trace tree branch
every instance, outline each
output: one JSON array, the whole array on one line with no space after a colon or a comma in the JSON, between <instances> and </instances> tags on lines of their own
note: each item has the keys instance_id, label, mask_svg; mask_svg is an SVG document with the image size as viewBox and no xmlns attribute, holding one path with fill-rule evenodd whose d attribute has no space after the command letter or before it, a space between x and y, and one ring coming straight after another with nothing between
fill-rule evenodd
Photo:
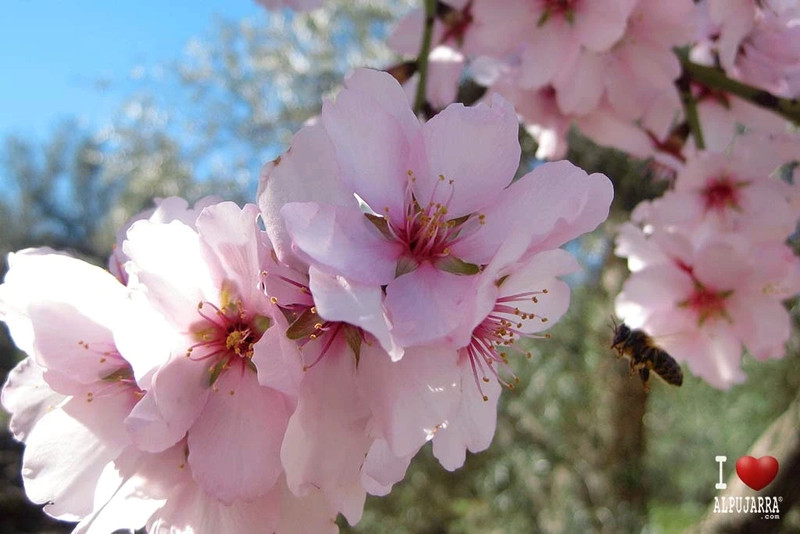
<instances>
[{"instance_id":1,"label":"tree branch","mask_svg":"<svg viewBox=\"0 0 800 534\"><path fill-rule=\"evenodd\" d=\"M676 49L675 52L680 61L685 74L689 76L691 80L712 89L724 91L744 99L754 104L772 111L782 116L796 125L800 126L800 99L790 99L778 97L767 91L740 82L727 77L722 70L697 64L690 61L687 49Z\"/></svg>"},{"instance_id":2,"label":"tree branch","mask_svg":"<svg viewBox=\"0 0 800 534\"><path fill-rule=\"evenodd\" d=\"M424 0L425 8L425 22L422 43L417 59L417 70L419 74L419 78L414 103L414 111L417 115L422 109L426 100L426 91L429 56L432 40L433 28L435 20L436 0Z\"/></svg>"},{"instance_id":3,"label":"tree branch","mask_svg":"<svg viewBox=\"0 0 800 534\"><path fill-rule=\"evenodd\" d=\"M681 100L686 117L686 121L697 149L701 150L705 149L705 143L694 97L691 90L691 78L685 69L679 79L675 82L679 90Z\"/></svg>"}]
</instances>

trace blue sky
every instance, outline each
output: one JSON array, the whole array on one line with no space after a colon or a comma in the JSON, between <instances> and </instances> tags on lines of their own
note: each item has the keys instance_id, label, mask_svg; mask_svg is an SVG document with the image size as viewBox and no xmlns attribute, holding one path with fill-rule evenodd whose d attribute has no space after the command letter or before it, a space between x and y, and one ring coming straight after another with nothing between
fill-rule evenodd
<instances>
[{"instance_id":1,"label":"blue sky","mask_svg":"<svg viewBox=\"0 0 800 534\"><path fill-rule=\"evenodd\" d=\"M124 97L137 85L131 78L132 71L139 65L149 71L180 56L188 39L211 34L216 16L237 19L265 16L262 8L252 0L3 0L0 18L0 139L11 133L43 139L61 119L76 117L91 130L107 124Z\"/></svg>"}]
</instances>

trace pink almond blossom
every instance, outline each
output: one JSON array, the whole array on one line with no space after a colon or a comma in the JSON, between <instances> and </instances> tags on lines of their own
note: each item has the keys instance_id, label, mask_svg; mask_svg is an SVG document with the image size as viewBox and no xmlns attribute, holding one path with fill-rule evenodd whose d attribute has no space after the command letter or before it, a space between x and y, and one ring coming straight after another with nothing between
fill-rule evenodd
<instances>
[{"instance_id":1,"label":"pink almond blossom","mask_svg":"<svg viewBox=\"0 0 800 534\"><path fill-rule=\"evenodd\" d=\"M773 140L752 135L739 137L730 153L701 152L689 159L678 173L673 188L658 199L643 204L634 211L633 220L680 232L696 241L705 239L709 235L721 233L735 233L746 236L755 243L767 241L781 243L795 230L798 218L796 206L800 191L796 184L792 185L773 175L781 159L780 153L774 149L780 145Z\"/></svg>"},{"instance_id":2,"label":"pink almond blossom","mask_svg":"<svg viewBox=\"0 0 800 534\"><path fill-rule=\"evenodd\" d=\"M322 359L312 358L315 368L327 361L339 367L340 384L347 384L347 361L363 405L369 410L368 449L360 480L369 493L384 494L402 477L411 458L430 439L443 466L453 470L462 463L466 452L486 449L493 435L499 384L510 379L504 368L505 347L521 337L537 337L566 311L568 288L556 278L575 269L574 259L556 248L593 228L607 217L613 190L606 176L589 175L565 161L543 165L511 184L519 159L516 114L500 96L470 109L453 104L424 125L416 120L398 83L386 74L361 69L348 79L346 88L323 108L322 121L299 131L286 154L263 169L258 201L278 258L301 272L305 269L317 319L314 342L331 348ZM360 351L337 363L345 344L331 336L342 322L361 329ZM301 283L296 277L283 275L283 279Z\"/></svg>"},{"instance_id":3,"label":"pink almond blossom","mask_svg":"<svg viewBox=\"0 0 800 534\"><path fill-rule=\"evenodd\" d=\"M12 370L2 392L2 406L11 413L11 427L16 438L26 443L23 474L27 494L34 502L47 503L44 511L62 520L79 521L74 533L99 533L147 527L148 532L190 532L199 533L268 531L283 534L306 532L336 532L337 504L320 490L310 489L298 498L289 488L282 473L272 488L255 499L224 502L198 484L189 459L190 447L186 437L158 453L138 449L126 430L126 419L147 394L135 380L134 368L125 358L146 352L148 345L126 339L131 322L135 328L147 327L139 301L129 299L129 290L110 273L74 258L42 248L9 255L10 270L0 288L0 317L8 324L17 345L31 355ZM188 215L185 202L167 199L144 224L157 224L159 209L177 217ZM230 436L225 454L242 450L234 432L221 432L219 437ZM142 373L147 382L157 384L160 378ZM247 419L249 424L265 415L257 412ZM230 370L222 370L216 384L221 384ZM225 204L229 214L239 209ZM149 281L135 276L131 283ZM225 259L236 262L235 254ZM240 386L236 394L246 393Z\"/></svg>"},{"instance_id":4,"label":"pink almond blossom","mask_svg":"<svg viewBox=\"0 0 800 534\"><path fill-rule=\"evenodd\" d=\"M30 355L11 374L3 393L3 406L13 413L12 424L16 436L27 444L23 462L23 477L28 498L38 503L47 503L45 511L56 518L77 521L92 512L95 498L102 499L104 494L94 487L107 465L115 460L131 444L122 421L140 397L140 391L133 382L131 367L120 355L116 347L113 331L117 324L128 319L129 306L126 289L111 274L77 259L45 249L29 249L9 255L9 270L0 289L0 317L7 324L16 344ZM97 444L87 448L80 442L89 439Z\"/></svg>"},{"instance_id":5,"label":"pink almond blossom","mask_svg":"<svg viewBox=\"0 0 800 534\"><path fill-rule=\"evenodd\" d=\"M291 150L300 150L300 139L318 144L318 153L333 157L328 174L311 178L317 186L312 195L327 201L308 201L308 193L294 193L306 183L288 175L280 181L273 179L281 164L264 174L259 201L266 221L282 220L280 241L292 243L292 252L320 271L347 281L347 285L329 285L313 293L319 314L330 321L341 319L329 307L343 291L362 290L361 302L372 307L353 322L376 336L396 360L403 354L396 348L451 341L465 311L474 307L475 274L492 260L504 235L519 232L523 241L532 242L534 235L554 230L555 218L542 225L514 223L532 208L513 203L513 199L528 198L538 187L537 179L523 179L510 184L519 162L516 115L510 105L500 97L471 108L453 104L421 126L411 111L398 83L387 74L361 69L347 80L347 86L334 101L324 103L321 125L315 131L296 138ZM587 182L575 181L575 193L581 199L591 188L608 188L597 204L610 200L610 185L605 177L594 175ZM577 226L593 228L606 216L589 209L569 215ZM569 196L568 188L546 194ZM553 201L542 196L536 203Z\"/></svg>"},{"instance_id":6,"label":"pink almond blossom","mask_svg":"<svg viewBox=\"0 0 800 534\"><path fill-rule=\"evenodd\" d=\"M659 242L650 244L663 247L664 252L630 275L616 301L616 313L633 328L642 328L657 339L658 343L678 361L687 363L691 371L715 387L725 389L746 379L739 366L743 347L757 359L780 358L785 354L785 345L790 333L789 315L780 301L795 295L800 289L800 260L782 243L754 244L740 236L719 235L694 245L682 235L675 233L661 236ZM648 239L626 239L627 254L635 255L637 243Z\"/></svg>"},{"instance_id":7,"label":"pink almond blossom","mask_svg":"<svg viewBox=\"0 0 800 534\"><path fill-rule=\"evenodd\" d=\"M259 287L261 259L270 252L257 226L257 211L253 205L241 209L229 202L204 208L192 227L176 219L168 223L137 221L129 230L122 250L130 259L129 268L137 280L136 290L144 293L150 305L161 313L171 329L159 340L163 359L153 372L150 387L127 419L127 428L138 447L150 452L161 452L186 436L189 463L195 480L208 493L229 504L236 500L252 500L267 493L282 474L279 453L288 419L294 408L291 380L262 386L256 375L259 366L284 368L284 373L269 372L271 377L299 374L299 361L294 372L280 353L260 341L272 322L273 306Z\"/></svg>"},{"instance_id":8,"label":"pink almond blossom","mask_svg":"<svg viewBox=\"0 0 800 534\"><path fill-rule=\"evenodd\" d=\"M711 21L717 25L712 28L716 41L716 49L721 65L728 75L749 84L763 88L779 96L793 98L800 94L800 24L800 10L796 3L783 0L768 0L756 2L752 0L708 0L708 8Z\"/></svg>"}]
</instances>

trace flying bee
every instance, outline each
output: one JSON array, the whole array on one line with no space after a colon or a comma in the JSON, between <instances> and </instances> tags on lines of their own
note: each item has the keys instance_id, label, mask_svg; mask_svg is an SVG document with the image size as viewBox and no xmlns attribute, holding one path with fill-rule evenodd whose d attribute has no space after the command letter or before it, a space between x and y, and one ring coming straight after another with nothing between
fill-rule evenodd
<instances>
[{"instance_id":1,"label":"flying bee","mask_svg":"<svg viewBox=\"0 0 800 534\"><path fill-rule=\"evenodd\" d=\"M622 322L618 325L614 321L614 335L611 347L618 352L619 357L625 356L629 358L631 374L637 371L643 383L645 390L649 390L648 381L652 370L666 382L671 385L680 386L683 380L683 375L680 365L665 351L656 345L652 338L642 330L632 329Z\"/></svg>"}]
</instances>

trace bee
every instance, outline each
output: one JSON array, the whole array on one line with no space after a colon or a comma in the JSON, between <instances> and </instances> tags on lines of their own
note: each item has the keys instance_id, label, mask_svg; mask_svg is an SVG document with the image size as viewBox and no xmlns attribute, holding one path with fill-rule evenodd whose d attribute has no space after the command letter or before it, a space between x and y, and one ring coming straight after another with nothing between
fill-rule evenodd
<instances>
[{"instance_id":1,"label":"bee","mask_svg":"<svg viewBox=\"0 0 800 534\"><path fill-rule=\"evenodd\" d=\"M683 375L680 365L665 351L656 345L652 338L642 330L632 329L623 322L617 325L614 321L614 335L611 347L618 352L619 357L625 356L629 358L631 374L637 371L643 383L645 390L649 390L648 381L652 370L666 382L671 385L680 386L683 380Z\"/></svg>"}]
</instances>

